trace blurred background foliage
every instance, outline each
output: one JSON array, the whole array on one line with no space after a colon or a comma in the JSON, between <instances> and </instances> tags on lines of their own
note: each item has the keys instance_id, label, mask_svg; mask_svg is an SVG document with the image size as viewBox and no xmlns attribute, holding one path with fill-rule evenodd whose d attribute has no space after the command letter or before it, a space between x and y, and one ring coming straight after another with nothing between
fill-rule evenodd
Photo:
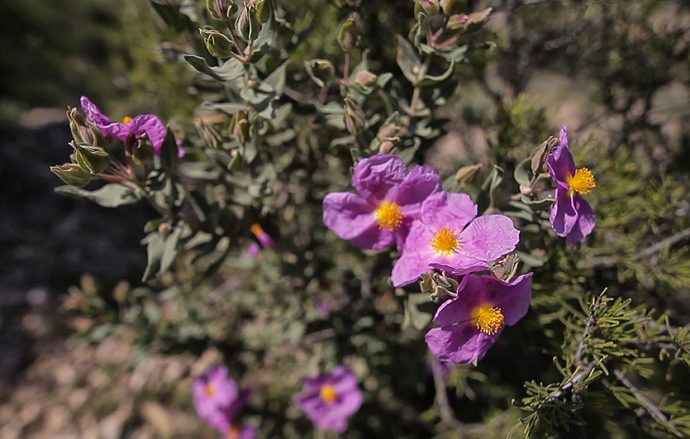
<instances>
[{"instance_id":1,"label":"blurred background foliage","mask_svg":"<svg viewBox=\"0 0 690 439\"><path fill-rule=\"evenodd\" d=\"M310 115L294 97L296 161L279 169L279 189L264 198L266 206L237 225L225 258L193 261L195 254L179 254L173 270L143 285L144 248L137 245L143 223L155 215L148 209L104 211L49 194L58 181L36 172L67 157L64 122L49 130L42 122L60 119L35 108L75 106L81 93L92 97L113 116L153 111L192 134L196 107L215 90L180 60L180 54L202 51L198 34L166 26L147 1L70 1L59 8L44 0L5 4L0 21L0 122L3 128L1 179L9 183L4 205L26 205L26 187L42 194L29 209L15 210L18 222L33 232L15 235L3 228L3 244L18 267L27 265L26 252L62 238L67 249L82 237L80 227L58 229L23 218L46 216L48 221L77 210L81 216L95 214L104 222L89 233L112 236L99 255L80 254L81 264L58 281L33 271L61 270L66 255L49 246L54 266L38 265L18 282L5 270L4 298L19 290L21 299L3 303L0 344L6 358L20 358L3 372L0 437L77 432L98 437L214 437L194 416L189 393L191 378L215 361L224 361L242 383L257 390L249 415L267 437L304 437L312 429L290 402L305 373L345 360L360 378L367 397L361 412L352 419L347 437L525 437L665 437L690 435L689 339L690 309L690 193L690 11L684 2L644 0L625 2L523 0L463 2L467 11L495 8L483 36L490 44L455 67L455 83L443 90L446 103L435 111L444 135L414 154L437 168L454 189L472 190L496 163L507 171L498 196L503 207L536 228L524 228L525 260L535 271L534 300L527 318L508 330L479 366L458 366L450 370L448 396L457 424L440 407L421 332L415 328L405 292L394 291L387 278L391 259L387 252L365 254L327 231L322 225L320 199L329 190L346 190L349 184L350 149L330 146L331 138L309 139ZM567 247L537 227L545 212L526 217L508 198L520 188L510 177L518 162L567 122L577 163L592 168L599 184L590 197L599 218L595 236L584 247ZM311 32L292 56L287 75L302 85L301 96L315 94L302 65L311 58L341 59L336 39L340 23L354 10L360 13L372 73L398 72L395 34L406 35L414 22L413 1L312 0L304 2L279 2L298 30L311 25ZM114 230L130 229L129 251L139 254L133 267L108 273L109 261L92 271L121 237ZM252 261L244 255L252 236L244 227L258 217L279 246ZM165 1L202 20L205 1ZM192 264L212 265L221 262L212 276L199 276ZM456 173L462 166L482 165L474 179ZM24 353L12 340L25 340L33 348ZM413 87L400 87L396 92L409 97Z\"/></svg>"}]
</instances>

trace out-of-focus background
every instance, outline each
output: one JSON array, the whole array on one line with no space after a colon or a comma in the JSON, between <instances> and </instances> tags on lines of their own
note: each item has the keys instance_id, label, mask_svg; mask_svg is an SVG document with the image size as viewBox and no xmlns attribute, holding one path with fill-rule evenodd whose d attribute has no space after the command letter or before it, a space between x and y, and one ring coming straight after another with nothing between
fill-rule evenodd
<instances>
[{"instance_id":1,"label":"out-of-focus background","mask_svg":"<svg viewBox=\"0 0 690 439\"><path fill-rule=\"evenodd\" d=\"M125 333L91 335L88 342L70 337L90 321L65 318L70 295L139 286L146 258L141 229L152 214L141 204L108 210L86 201L65 198L52 193L59 181L48 169L68 158L70 133L64 113L67 106L77 106L80 95L88 95L113 116L155 112L168 121L188 119L197 103L186 92L192 73L160 44L174 38L146 2L96 0L59 2L29 0L4 2L0 16L0 278L0 437L195 437L212 434L194 415L189 398L190 378L210 362L183 352L140 358ZM525 120L539 127L568 124L580 139L594 138L614 154L624 154L644 168L639 175L673 176L675 184L687 185L690 160L690 12L682 1L593 2L559 1L475 1L477 7L491 5L497 8L489 24L496 45L485 70L476 70L477 81L461 88L449 113L449 131L427 159L441 171L458 156L481 161L487 159L487 133L482 129L484 113L526 113ZM677 320L687 323L688 297L660 298L657 303L675 306ZM499 142L515 142L533 126L500 126ZM682 261L666 280L670 286L688 284L688 267ZM314 7L325 16L321 26L335 28L329 5ZM643 275L626 266L624 275L644 281ZM672 214L687 223L688 207ZM621 199L600 199L621 209ZM532 140L536 146L548 133L541 133ZM643 183L632 178L630 183L646 191ZM600 186L607 186L607 175L600 176Z\"/></svg>"}]
</instances>

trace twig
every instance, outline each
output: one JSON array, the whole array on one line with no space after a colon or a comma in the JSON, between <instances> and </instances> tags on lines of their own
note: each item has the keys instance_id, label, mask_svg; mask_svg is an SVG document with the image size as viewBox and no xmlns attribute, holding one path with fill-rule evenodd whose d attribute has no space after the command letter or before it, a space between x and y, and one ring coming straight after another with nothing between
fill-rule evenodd
<instances>
[{"instance_id":1,"label":"twig","mask_svg":"<svg viewBox=\"0 0 690 439\"><path fill-rule=\"evenodd\" d=\"M461 437L468 434L473 431L477 431L482 428L482 424L463 424L455 418L447 398L446 387L441 366L437 358L432 356L430 364L434 381L436 396L436 401L439 407L439 410L442 421L454 430Z\"/></svg>"},{"instance_id":2,"label":"twig","mask_svg":"<svg viewBox=\"0 0 690 439\"><path fill-rule=\"evenodd\" d=\"M677 429L673 423L665 416L663 412L650 401L620 370L614 370L614 374L623 385L628 388L635 398L640 402L647 413L659 423L665 427L668 431L673 433L676 437L684 437Z\"/></svg>"},{"instance_id":3,"label":"twig","mask_svg":"<svg viewBox=\"0 0 690 439\"><path fill-rule=\"evenodd\" d=\"M690 227L689 227L664 239L653 245L644 249L632 257L633 262L650 256L685 239L690 238ZM578 268L590 268L607 267L615 265L620 259L619 257L611 256L592 257L588 261L578 264Z\"/></svg>"}]
</instances>

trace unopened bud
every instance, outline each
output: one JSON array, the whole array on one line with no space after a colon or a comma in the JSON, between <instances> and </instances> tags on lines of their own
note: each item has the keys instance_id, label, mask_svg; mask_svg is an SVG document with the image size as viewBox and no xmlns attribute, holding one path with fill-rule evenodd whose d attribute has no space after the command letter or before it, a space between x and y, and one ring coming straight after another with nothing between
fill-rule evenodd
<instances>
[{"instance_id":1,"label":"unopened bud","mask_svg":"<svg viewBox=\"0 0 690 439\"><path fill-rule=\"evenodd\" d=\"M330 82L335 77L335 69L333 65L330 61L323 59L314 59L305 62L305 67L310 76L318 86L322 87Z\"/></svg>"},{"instance_id":2,"label":"unopened bud","mask_svg":"<svg viewBox=\"0 0 690 439\"><path fill-rule=\"evenodd\" d=\"M358 17L356 13L352 13L345 21L342 25L339 32L337 39L339 43L343 50L348 50L356 47L358 40L357 21Z\"/></svg>"},{"instance_id":3,"label":"unopened bud","mask_svg":"<svg viewBox=\"0 0 690 439\"><path fill-rule=\"evenodd\" d=\"M96 131L91 127L87 125L84 115L76 108L70 107L67 112L67 116L69 121L69 125L73 138L77 145L87 145L94 146L98 144L99 137Z\"/></svg>"},{"instance_id":4,"label":"unopened bud","mask_svg":"<svg viewBox=\"0 0 690 439\"><path fill-rule=\"evenodd\" d=\"M394 123L390 123L382 126L379 130L376 137L383 141L384 140L397 136L399 131L399 127Z\"/></svg>"},{"instance_id":5,"label":"unopened bud","mask_svg":"<svg viewBox=\"0 0 690 439\"><path fill-rule=\"evenodd\" d=\"M248 0L247 5L250 9L254 11L254 14L259 23L263 23L267 21L269 17L270 5L267 0Z\"/></svg>"},{"instance_id":6,"label":"unopened bud","mask_svg":"<svg viewBox=\"0 0 690 439\"><path fill-rule=\"evenodd\" d=\"M456 14L449 17L446 25L447 29L452 30L456 30L461 28L465 26L468 21L469 17L467 14Z\"/></svg>"},{"instance_id":7,"label":"unopened bud","mask_svg":"<svg viewBox=\"0 0 690 439\"><path fill-rule=\"evenodd\" d=\"M235 31L244 41L252 41L257 37L260 29L260 24L253 10L246 4L245 7L238 13L235 23Z\"/></svg>"},{"instance_id":8,"label":"unopened bud","mask_svg":"<svg viewBox=\"0 0 690 439\"><path fill-rule=\"evenodd\" d=\"M171 233L173 228L172 227L169 223L161 223L158 227L158 231L159 235L163 238L165 238Z\"/></svg>"},{"instance_id":9,"label":"unopened bud","mask_svg":"<svg viewBox=\"0 0 690 439\"><path fill-rule=\"evenodd\" d=\"M345 99L345 103L344 120L347 130L352 134L357 134L361 132L364 128L366 123L365 115L361 108L348 96Z\"/></svg>"},{"instance_id":10,"label":"unopened bud","mask_svg":"<svg viewBox=\"0 0 690 439\"><path fill-rule=\"evenodd\" d=\"M229 19L237 10L237 6L233 0L207 0L207 9L209 13L213 19L221 21Z\"/></svg>"},{"instance_id":11,"label":"unopened bud","mask_svg":"<svg viewBox=\"0 0 690 439\"><path fill-rule=\"evenodd\" d=\"M232 51L233 45L230 39L220 32L213 29L203 28L198 30L199 31L210 54L214 56L226 58L232 56Z\"/></svg>"},{"instance_id":12,"label":"unopened bud","mask_svg":"<svg viewBox=\"0 0 690 439\"><path fill-rule=\"evenodd\" d=\"M415 8L423 10L426 14L433 15L438 14L440 10L438 0L416 0Z\"/></svg>"},{"instance_id":13,"label":"unopened bud","mask_svg":"<svg viewBox=\"0 0 690 439\"><path fill-rule=\"evenodd\" d=\"M463 0L440 0L439 2L442 9L445 15L450 16L455 14L459 14L462 10L463 6Z\"/></svg>"},{"instance_id":14,"label":"unopened bud","mask_svg":"<svg viewBox=\"0 0 690 439\"><path fill-rule=\"evenodd\" d=\"M363 87L370 87L374 85L378 77L378 76L366 70L364 70L357 73L355 79L355 83Z\"/></svg>"},{"instance_id":15,"label":"unopened bud","mask_svg":"<svg viewBox=\"0 0 690 439\"><path fill-rule=\"evenodd\" d=\"M249 122L247 114L245 111L239 111L235 117L233 131L233 136L240 144L244 144L247 140L249 136Z\"/></svg>"}]
</instances>

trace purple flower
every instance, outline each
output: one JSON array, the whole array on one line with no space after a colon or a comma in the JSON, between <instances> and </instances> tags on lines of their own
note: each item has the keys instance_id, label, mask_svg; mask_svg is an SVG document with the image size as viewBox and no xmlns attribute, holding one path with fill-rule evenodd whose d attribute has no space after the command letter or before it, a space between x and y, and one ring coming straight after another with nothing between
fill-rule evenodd
<instances>
[{"instance_id":1,"label":"purple flower","mask_svg":"<svg viewBox=\"0 0 690 439\"><path fill-rule=\"evenodd\" d=\"M591 192L596 186L596 181L591 171L585 167L576 169L572 155L569 149L567 126L562 126L559 137L559 143L550 154L547 160L547 166L552 179L556 184L556 200L551 209L550 216L550 223L558 236L565 237L568 244L573 244L579 241L592 232L596 224L595 215L590 205L583 197Z\"/></svg>"},{"instance_id":2,"label":"purple flower","mask_svg":"<svg viewBox=\"0 0 690 439\"><path fill-rule=\"evenodd\" d=\"M295 398L295 402L317 428L342 433L347 429L348 418L358 411L363 401L362 393L358 386L356 376L344 366L338 366L330 373L324 373L314 378L305 379L303 391Z\"/></svg>"},{"instance_id":3,"label":"purple flower","mask_svg":"<svg viewBox=\"0 0 690 439\"><path fill-rule=\"evenodd\" d=\"M119 123L113 122L106 116L101 111L91 100L84 96L81 96L81 106L88 120L92 123L101 131L103 135L117 139L121 141L125 141L131 137L138 139L142 138L144 135L149 139L153 146L155 154L159 155L167 133L167 129L159 117L153 114L146 114L135 116L134 118L127 116ZM183 157L186 153L178 141L178 157Z\"/></svg>"},{"instance_id":4,"label":"purple flower","mask_svg":"<svg viewBox=\"0 0 690 439\"><path fill-rule=\"evenodd\" d=\"M236 422L242 409L247 405L251 396L251 392L248 390L241 390L237 397L228 404L219 408L206 420L211 426L222 434L229 434L233 429L233 428L242 430L243 426ZM251 427L246 428L251 429Z\"/></svg>"},{"instance_id":5,"label":"purple flower","mask_svg":"<svg viewBox=\"0 0 690 439\"><path fill-rule=\"evenodd\" d=\"M388 154L377 154L360 161L354 166L353 185L358 193L338 192L328 194L324 199L323 221L335 234L361 248L368 249L382 249L396 242L400 250L412 221L419 217L422 202L431 194L440 190L440 176L429 166L417 166L409 171L404 163L399 157Z\"/></svg>"},{"instance_id":6,"label":"purple flower","mask_svg":"<svg viewBox=\"0 0 690 439\"><path fill-rule=\"evenodd\" d=\"M423 203L420 220L414 222L406 239L400 259L395 263L392 273L393 286L399 287L412 283L431 268L439 269L458 275L489 269L488 263L515 249L519 239L519 232L508 217L501 215L488 215L475 218L478 209L467 194L441 192L431 196Z\"/></svg>"},{"instance_id":7,"label":"purple flower","mask_svg":"<svg viewBox=\"0 0 690 439\"><path fill-rule=\"evenodd\" d=\"M256 427L245 424L234 424L225 430L220 432L222 433L224 438L229 439L254 439L257 437L258 431Z\"/></svg>"},{"instance_id":8,"label":"purple flower","mask_svg":"<svg viewBox=\"0 0 690 439\"><path fill-rule=\"evenodd\" d=\"M221 408L227 406L239 396L239 389L235 381L228 377L228 371L225 366L219 365L214 367L205 374L196 379L193 385L193 393L195 406L199 416L205 419L209 417Z\"/></svg>"},{"instance_id":9,"label":"purple flower","mask_svg":"<svg viewBox=\"0 0 690 439\"><path fill-rule=\"evenodd\" d=\"M275 242L264 230L260 224L254 223L250 228L250 230L260 243L262 248L267 249L271 249L275 248Z\"/></svg>"},{"instance_id":10,"label":"purple flower","mask_svg":"<svg viewBox=\"0 0 690 439\"><path fill-rule=\"evenodd\" d=\"M240 392L239 388L234 380L228 377L228 371L225 366L219 365L213 368L208 372L195 380L193 387L193 393L196 410L199 416L211 424L214 428L222 430L225 425L230 425L237 414L246 403L249 397L248 392L244 391Z\"/></svg>"},{"instance_id":11,"label":"purple flower","mask_svg":"<svg viewBox=\"0 0 690 439\"><path fill-rule=\"evenodd\" d=\"M508 283L492 276L466 275L458 288L458 296L442 304L432 320L441 327L431 329L425 336L426 343L433 354L442 362L459 363L475 363L482 359L489 349L496 341L506 325L512 326L526 314L531 299L532 273L519 276Z\"/></svg>"}]
</instances>

